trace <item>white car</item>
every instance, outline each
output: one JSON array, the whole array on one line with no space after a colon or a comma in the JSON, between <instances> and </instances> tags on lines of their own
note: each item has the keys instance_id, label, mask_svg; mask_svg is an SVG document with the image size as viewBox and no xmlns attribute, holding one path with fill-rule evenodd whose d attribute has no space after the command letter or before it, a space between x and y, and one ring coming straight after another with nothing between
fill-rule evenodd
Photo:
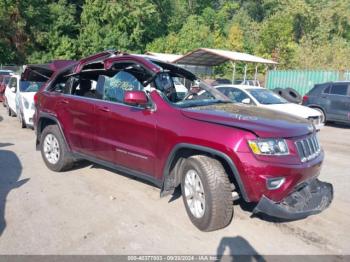
<instances>
[{"instance_id":1,"label":"white car","mask_svg":"<svg viewBox=\"0 0 350 262\"><path fill-rule=\"evenodd\" d=\"M234 102L252 105L290 114L296 116L307 119L314 124L316 129L319 130L324 124L321 120L321 116L320 112L314 109L304 106L297 104L291 103L281 97L270 90L260 87L244 85L220 85L215 87L217 89L228 97Z\"/></svg>"},{"instance_id":2,"label":"white car","mask_svg":"<svg viewBox=\"0 0 350 262\"><path fill-rule=\"evenodd\" d=\"M17 116L20 122L22 128L29 127L33 127L33 116L35 112L34 99L34 95L39 89L43 83L42 82L22 81L19 75L13 75L10 79L8 84L5 90L5 100L9 116Z\"/></svg>"},{"instance_id":3,"label":"white car","mask_svg":"<svg viewBox=\"0 0 350 262\"><path fill-rule=\"evenodd\" d=\"M12 75L7 85L4 93L5 99L5 103L7 107L8 115L11 116L15 116L17 115L16 100L16 94L19 87L20 77L19 75Z\"/></svg>"},{"instance_id":4,"label":"white car","mask_svg":"<svg viewBox=\"0 0 350 262\"><path fill-rule=\"evenodd\" d=\"M33 117L35 112L34 97L37 92L40 88L44 82L26 81L21 80L18 88L16 94L16 108L17 116L20 122L22 128L29 127L33 127Z\"/></svg>"}]
</instances>

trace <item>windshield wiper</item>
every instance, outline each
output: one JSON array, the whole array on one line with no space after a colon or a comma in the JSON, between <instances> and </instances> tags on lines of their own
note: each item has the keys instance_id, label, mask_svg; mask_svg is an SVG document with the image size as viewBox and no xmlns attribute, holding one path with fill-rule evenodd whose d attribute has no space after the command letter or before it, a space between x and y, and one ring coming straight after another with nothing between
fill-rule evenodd
<instances>
[{"instance_id":1,"label":"windshield wiper","mask_svg":"<svg viewBox=\"0 0 350 262\"><path fill-rule=\"evenodd\" d=\"M235 103L233 101L229 100L218 100L215 102L220 103Z\"/></svg>"},{"instance_id":2,"label":"windshield wiper","mask_svg":"<svg viewBox=\"0 0 350 262\"><path fill-rule=\"evenodd\" d=\"M187 108L191 107L206 106L213 104L221 104L232 103L234 102L230 100L226 101L228 100L221 100L205 101L201 101L199 99L197 103L195 102L190 103L182 105L179 107Z\"/></svg>"}]
</instances>

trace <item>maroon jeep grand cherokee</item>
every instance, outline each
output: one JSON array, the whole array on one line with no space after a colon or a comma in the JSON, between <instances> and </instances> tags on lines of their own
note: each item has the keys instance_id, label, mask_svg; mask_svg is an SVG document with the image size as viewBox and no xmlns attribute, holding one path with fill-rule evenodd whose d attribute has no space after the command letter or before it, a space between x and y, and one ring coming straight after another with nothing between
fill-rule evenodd
<instances>
[{"instance_id":1,"label":"maroon jeep grand cherokee","mask_svg":"<svg viewBox=\"0 0 350 262\"><path fill-rule=\"evenodd\" d=\"M329 205L333 197L332 185L317 180L324 156L314 127L305 120L288 115L246 105L235 104L215 89L206 85L189 72L175 65L165 63L148 57L107 51L81 60L59 72L55 73L35 97L36 109L35 122L38 147L46 164L51 170L60 171L69 169L75 160L84 159L148 180L160 187L162 196L173 193L174 189L180 185L186 210L193 224L203 231L219 229L229 224L233 214L233 201L241 196L245 201L257 203L254 211L285 219L297 219L320 212Z\"/></svg>"}]
</instances>

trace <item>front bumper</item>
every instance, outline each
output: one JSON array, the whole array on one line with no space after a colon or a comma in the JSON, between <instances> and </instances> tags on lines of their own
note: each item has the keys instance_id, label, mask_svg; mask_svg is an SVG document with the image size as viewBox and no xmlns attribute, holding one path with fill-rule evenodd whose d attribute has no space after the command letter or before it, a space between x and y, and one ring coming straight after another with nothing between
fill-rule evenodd
<instances>
[{"instance_id":1,"label":"front bumper","mask_svg":"<svg viewBox=\"0 0 350 262\"><path fill-rule=\"evenodd\" d=\"M302 219L310 215L316 214L321 212L329 206L332 201L333 197L333 188L332 184L324 182L319 181L317 178L309 182L305 182L298 186L297 189L290 194L280 202L275 202L264 196L261 199L253 211L253 213L263 213L268 215L274 217L290 220Z\"/></svg>"},{"instance_id":2,"label":"front bumper","mask_svg":"<svg viewBox=\"0 0 350 262\"><path fill-rule=\"evenodd\" d=\"M27 125L32 127L33 125L34 127L33 122L33 118L35 111L31 109L25 109L23 113L23 117L26 124Z\"/></svg>"}]
</instances>

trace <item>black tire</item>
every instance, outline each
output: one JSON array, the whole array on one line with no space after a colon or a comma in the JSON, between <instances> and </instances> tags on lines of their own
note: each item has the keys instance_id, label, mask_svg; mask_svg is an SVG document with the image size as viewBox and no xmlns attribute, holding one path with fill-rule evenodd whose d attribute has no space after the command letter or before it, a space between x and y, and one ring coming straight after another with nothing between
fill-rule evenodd
<instances>
[{"instance_id":1,"label":"black tire","mask_svg":"<svg viewBox=\"0 0 350 262\"><path fill-rule=\"evenodd\" d=\"M191 221L196 227L202 231L213 231L227 226L231 222L233 215L233 205L232 190L234 189L231 184L223 166L218 160L202 155L196 155L187 159L184 163L182 169L181 187L184 204L188 215ZM205 203L204 214L198 219L191 211L185 195L185 178L187 173L192 170L195 170L199 177L203 187Z\"/></svg>"},{"instance_id":2,"label":"black tire","mask_svg":"<svg viewBox=\"0 0 350 262\"><path fill-rule=\"evenodd\" d=\"M73 166L74 162L74 160L71 155L69 151L67 150L67 146L60 131L60 130L57 125L49 125L47 126L46 126L41 135L40 144L40 148L43 160L48 168L53 171L60 172L65 171L69 169ZM59 147L59 155L57 163L51 163L46 157L44 148L45 140L48 135L52 135L53 136L57 139Z\"/></svg>"},{"instance_id":3,"label":"black tire","mask_svg":"<svg viewBox=\"0 0 350 262\"><path fill-rule=\"evenodd\" d=\"M26 128L27 126L24 119L23 115L21 111L19 111L18 117L20 124L21 128Z\"/></svg>"},{"instance_id":4,"label":"black tire","mask_svg":"<svg viewBox=\"0 0 350 262\"><path fill-rule=\"evenodd\" d=\"M282 90L284 89L280 88L276 88L272 89L273 92L281 96L282 96Z\"/></svg>"},{"instance_id":5,"label":"black tire","mask_svg":"<svg viewBox=\"0 0 350 262\"><path fill-rule=\"evenodd\" d=\"M291 88L287 88L283 90L283 97L289 101L290 102L300 104L302 101L302 97L295 89Z\"/></svg>"},{"instance_id":6,"label":"black tire","mask_svg":"<svg viewBox=\"0 0 350 262\"><path fill-rule=\"evenodd\" d=\"M8 105L7 106L7 110L8 116L12 117L10 116L12 116L12 111Z\"/></svg>"}]
</instances>

